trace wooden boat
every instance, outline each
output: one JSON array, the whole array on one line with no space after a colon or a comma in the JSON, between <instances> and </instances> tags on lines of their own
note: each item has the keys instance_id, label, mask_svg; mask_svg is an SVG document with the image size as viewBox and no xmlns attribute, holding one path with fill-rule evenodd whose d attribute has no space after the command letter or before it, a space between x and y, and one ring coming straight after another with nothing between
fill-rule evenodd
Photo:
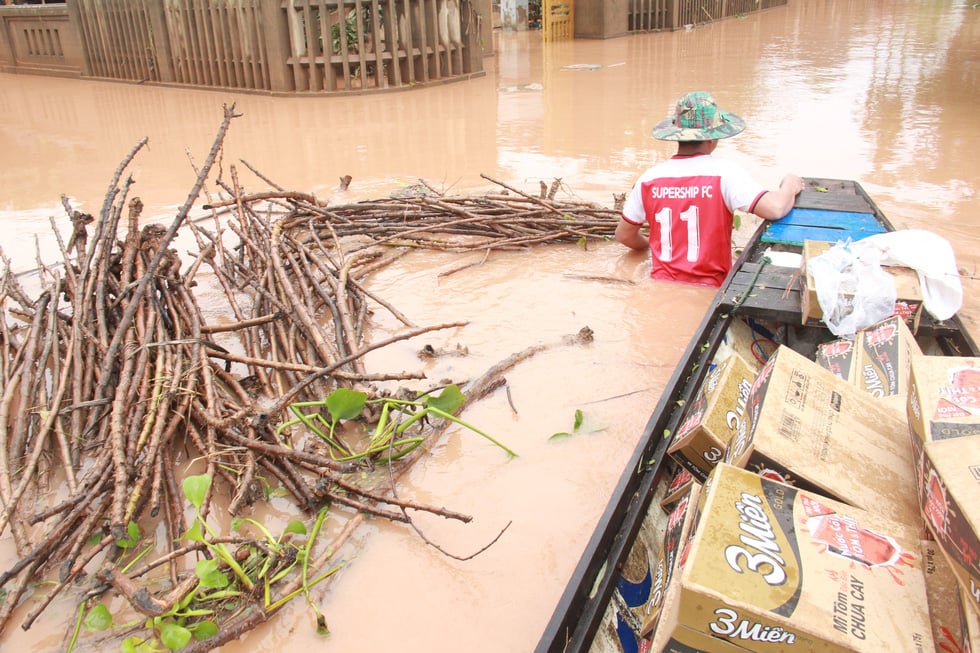
<instances>
[{"instance_id":1,"label":"wooden boat","mask_svg":"<svg viewBox=\"0 0 980 653\"><path fill-rule=\"evenodd\" d=\"M811 357L817 344L834 338L824 324L812 319L802 323L802 285L796 269L766 264L773 252L801 252L804 240L835 242L895 230L861 186L853 181L810 178L791 213L781 221L761 224L743 251L713 301L671 377L559 601L535 650L541 653L576 652L631 653L640 649L638 608L647 601L651 589L642 572L649 567L650 552L657 555L667 519L660 505L677 465L668 453L671 436L679 427L733 321L738 320L763 320L785 326L785 344ZM924 312L915 332L915 338L933 353L961 356L979 356L980 351L957 317L938 322Z\"/></svg>"}]
</instances>

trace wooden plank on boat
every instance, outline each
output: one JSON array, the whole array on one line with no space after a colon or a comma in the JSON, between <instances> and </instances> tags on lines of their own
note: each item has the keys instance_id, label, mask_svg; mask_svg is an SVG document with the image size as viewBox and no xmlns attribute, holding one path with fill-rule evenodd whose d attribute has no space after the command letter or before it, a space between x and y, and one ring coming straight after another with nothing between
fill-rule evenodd
<instances>
[{"instance_id":1,"label":"wooden plank on boat","mask_svg":"<svg viewBox=\"0 0 980 653\"><path fill-rule=\"evenodd\" d=\"M723 295L719 303L722 309L745 315L796 324L802 321L800 285L799 278L794 269L767 265L762 267L760 263L747 263L736 270L729 283L722 290Z\"/></svg>"},{"instance_id":2,"label":"wooden plank on boat","mask_svg":"<svg viewBox=\"0 0 980 653\"><path fill-rule=\"evenodd\" d=\"M835 182L828 180L815 180L807 182L807 187L797 198L795 205L798 208L822 209L868 213L874 212L874 207L865 196L857 192L857 188L854 183L845 181ZM826 192L814 189L829 187Z\"/></svg>"},{"instance_id":3,"label":"wooden plank on boat","mask_svg":"<svg viewBox=\"0 0 980 653\"><path fill-rule=\"evenodd\" d=\"M795 208L781 220L767 223L762 242L789 244L801 246L805 240L813 240L827 242L843 241L849 238L856 240L879 233L883 233L887 230L872 213L803 208Z\"/></svg>"},{"instance_id":4,"label":"wooden plank on boat","mask_svg":"<svg viewBox=\"0 0 980 653\"><path fill-rule=\"evenodd\" d=\"M795 207L783 218L770 224L771 226L784 225L841 230L858 230L880 231L885 229L871 211L856 212L839 209L820 209Z\"/></svg>"}]
</instances>

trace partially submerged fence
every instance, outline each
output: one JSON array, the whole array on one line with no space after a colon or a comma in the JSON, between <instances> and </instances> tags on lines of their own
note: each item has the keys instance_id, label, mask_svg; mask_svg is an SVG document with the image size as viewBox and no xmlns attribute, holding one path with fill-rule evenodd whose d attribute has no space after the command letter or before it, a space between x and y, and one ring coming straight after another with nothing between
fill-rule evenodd
<instances>
[{"instance_id":1,"label":"partially submerged fence","mask_svg":"<svg viewBox=\"0 0 980 653\"><path fill-rule=\"evenodd\" d=\"M628 31L656 31L678 29L690 25L697 25L721 19L745 15L751 12L787 4L787 0L629 0L628 17Z\"/></svg>"},{"instance_id":2,"label":"partially submerged fence","mask_svg":"<svg viewBox=\"0 0 980 653\"><path fill-rule=\"evenodd\" d=\"M60 8L4 8L0 14L0 65L6 57L15 69L42 72L45 67L93 77L289 93L315 93L389 89L464 78L483 72L479 17L469 0L71 0ZM75 46L68 53L58 45L67 39Z\"/></svg>"},{"instance_id":3,"label":"partially submerged fence","mask_svg":"<svg viewBox=\"0 0 980 653\"><path fill-rule=\"evenodd\" d=\"M475 13L468 2L456 0L291 0L283 3L287 16L292 54L288 61L296 87L312 91L360 88L384 88L458 77L472 72L475 64L467 51L475 49L477 60L481 57L478 45L466 41L479 32Z\"/></svg>"},{"instance_id":4,"label":"partially submerged fence","mask_svg":"<svg viewBox=\"0 0 980 653\"><path fill-rule=\"evenodd\" d=\"M0 70L250 90L259 92L315 94L403 88L435 82L458 80L483 73L483 38L489 38L477 6L488 12L489 0L69 0L64 5L0 6ZM544 0L546 41L571 38L576 34L602 38L636 32L672 30L787 4L787 0L629 0L628 4L598 0Z\"/></svg>"}]
</instances>

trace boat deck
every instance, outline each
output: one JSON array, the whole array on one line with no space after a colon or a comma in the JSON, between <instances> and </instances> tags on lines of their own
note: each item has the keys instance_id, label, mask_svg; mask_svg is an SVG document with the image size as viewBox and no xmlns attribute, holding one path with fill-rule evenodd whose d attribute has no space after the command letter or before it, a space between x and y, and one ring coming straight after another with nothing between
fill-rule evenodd
<instances>
[{"instance_id":1,"label":"boat deck","mask_svg":"<svg viewBox=\"0 0 980 653\"><path fill-rule=\"evenodd\" d=\"M766 249L798 251L806 240L836 243L850 238L854 240L890 230L890 225L875 205L854 182L841 180L806 179L807 188L801 193L793 210L782 220L765 224L760 239L768 247L758 247L735 271L720 293L719 306L724 311L737 311L743 316L769 319L789 324L803 325L802 307L803 280L797 269L768 265L763 261ZM918 335L935 337L942 340L955 339L961 334L961 326L953 321L938 321L923 311L915 329ZM944 348L952 347L950 354L968 350L954 342L943 342ZM804 326L823 328L821 321L810 318Z\"/></svg>"}]
</instances>

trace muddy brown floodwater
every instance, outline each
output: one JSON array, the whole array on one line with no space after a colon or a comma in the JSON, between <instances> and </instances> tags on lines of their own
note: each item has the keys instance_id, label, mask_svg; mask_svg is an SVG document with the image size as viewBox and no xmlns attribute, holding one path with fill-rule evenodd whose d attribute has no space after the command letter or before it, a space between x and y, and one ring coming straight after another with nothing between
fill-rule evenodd
<instances>
[{"instance_id":1,"label":"muddy brown floodwater","mask_svg":"<svg viewBox=\"0 0 980 653\"><path fill-rule=\"evenodd\" d=\"M898 228L927 228L952 241L967 297L961 312L975 339L978 333L979 195L980 10L963 1L790 0L788 6L687 31L542 45L539 33L497 33L487 76L461 83L383 95L336 98L285 98L0 74L0 244L16 270L35 268L34 251L53 252L49 216L64 223L59 197L63 192L82 210L98 211L114 169L143 136L150 144L135 160L133 193L145 202L144 219L168 221L184 201L221 121L223 103L234 102L242 117L233 122L224 150L223 169L244 160L286 189L311 192L334 203L385 196L420 179L459 194L486 190L482 173L535 193L541 180L563 179L563 193L611 205L645 167L672 155L671 146L651 139L650 130L686 90L705 89L749 123L746 132L721 144L716 155L739 160L763 183L775 185L784 173L858 180ZM507 374L507 388L467 409L464 416L519 452L512 460L480 438L452 430L407 477L399 495L471 514L470 525L419 518L426 536L457 556L468 556L508 528L490 549L467 562L445 557L404 526L370 522L355 535L344 569L317 599L332 629L326 640L315 635L312 614L301 601L224 651L314 647L321 651L527 651L533 649L654 404L713 294L710 290L651 281L647 259L610 243L588 249L566 246L492 255L480 265L446 277L438 273L459 267L462 255L423 253L405 258L373 279L371 286L419 324L469 319L468 326L389 350L380 366L424 370L431 378L475 376L514 352L590 327L596 334L591 347L551 349ZM0 638L2 650L57 651L73 618L71 603L58 601L25 633L14 622ZM470 355L423 362L413 352L423 345L467 348ZM577 408L586 416L582 434L551 441L549 435L571 429ZM247 190L267 190L267 185L238 164ZM11 555L9 535L0 536L0 555ZM349 191L336 190L340 176L354 177Z\"/></svg>"}]
</instances>

